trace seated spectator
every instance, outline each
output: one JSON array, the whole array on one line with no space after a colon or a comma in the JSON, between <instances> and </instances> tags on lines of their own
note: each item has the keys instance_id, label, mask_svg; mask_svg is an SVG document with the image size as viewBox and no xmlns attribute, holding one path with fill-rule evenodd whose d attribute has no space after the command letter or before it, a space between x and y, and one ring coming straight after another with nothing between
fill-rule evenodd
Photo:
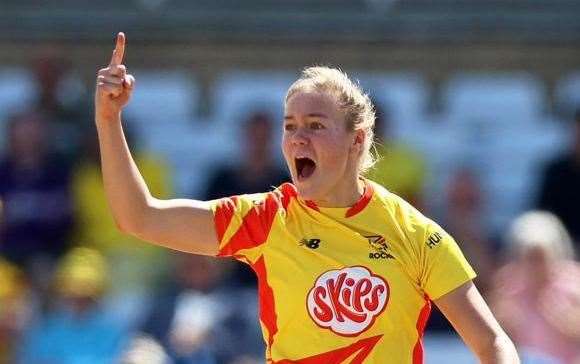
<instances>
[{"instance_id":1,"label":"seated spectator","mask_svg":"<svg viewBox=\"0 0 580 364\"><path fill-rule=\"evenodd\" d=\"M422 155L409 146L404 143L391 138L389 134L389 124L388 117L383 110L376 106L375 134L377 161L375 165L367 174L368 178L382 185L392 192L402 197L418 209L423 209L423 191L426 175L426 164Z\"/></svg>"},{"instance_id":2,"label":"seated spectator","mask_svg":"<svg viewBox=\"0 0 580 364\"><path fill-rule=\"evenodd\" d=\"M459 168L452 176L446 188L446 212L441 224L454 238L478 275L474 280L482 294L486 296L489 286L490 278L494 269L494 263L491 256L494 246L484 225L484 213L483 198L477 177L467 168ZM428 323L428 332L433 330L443 332L452 333L454 329L437 307L434 307Z\"/></svg>"},{"instance_id":3,"label":"seated spectator","mask_svg":"<svg viewBox=\"0 0 580 364\"><path fill-rule=\"evenodd\" d=\"M117 321L110 318L100 305L107 288L109 280L105 259L96 251L86 248L75 248L63 258L58 267L54 278L55 300L52 308L35 322L25 335L21 344L19 357L17 362L23 364L51 363L68 364L92 364L111 363L119 357L127 341L127 332Z\"/></svg>"},{"instance_id":4,"label":"seated spectator","mask_svg":"<svg viewBox=\"0 0 580 364\"><path fill-rule=\"evenodd\" d=\"M232 195L254 193L271 190L273 186L277 186L289 180L287 171L281 167L272 157L272 141L276 140L273 134L273 123L270 116L264 113L254 113L242 125L242 131L241 136L243 144L243 151L241 151L241 162L234 165L228 163L218 167L209 179L206 199L214 199Z\"/></svg>"},{"instance_id":5,"label":"seated spectator","mask_svg":"<svg viewBox=\"0 0 580 364\"><path fill-rule=\"evenodd\" d=\"M560 218L570 233L577 251L580 247L580 135L580 109L578 109L575 116L575 123L573 131L574 139L573 145L571 150L548 164L543 173L538 204L538 208L552 212Z\"/></svg>"},{"instance_id":6,"label":"seated spectator","mask_svg":"<svg viewBox=\"0 0 580 364\"><path fill-rule=\"evenodd\" d=\"M570 238L560 220L550 212L532 211L524 214L514 221L508 236L510 262L497 273L490 302L495 315L519 348L524 356L540 356L544 358L551 357L554 363L580 363L580 284L580 265L573 260L573 250Z\"/></svg>"},{"instance_id":7,"label":"seated spectator","mask_svg":"<svg viewBox=\"0 0 580 364\"><path fill-rule=\"evenodd\" d=\"M263 113L253 113L242 125L241 137L243 142L242 161L234 165L228 163L217 168L208 180L208 189L205 195L205 200L210 200L228 196L261 192L271 190L273 186L277 186L289 180L288 172L284 168L280 167L272 157L272 143L275 139L273 135L273 124L270 116ZM235 261L236 268L233 272L232 278L228 280L230 284L237 286L256 287L256 280L255 275L247 265Z\"/></svg>"},{"instance_id":8,"label":"seated spectator","mask_svg":"<svg viewBox=\"0 0 580 364\"><path fill-rule=\"evenodd\" d=\"M485 226L485 216L483 196L480 184L475 174L467 168L459 168L452 176L447 188L447 196L446 216L443 221L444 228L453 236L479 276L474 281L482 293L486 293L491 275L495 268L492 256L495 247Z\"/></svg>"},{"instance_id":9,"label":"seated spectator","mask_svg":"<svg viewBox=\"0 0 580 364\"><path fill-rule=\"evenodd\" d=\"M31 68L34 73L37 87L33 109L44 115L52 129L50 145L54 148L70 162L74 161L81 150L82 136L93 131L88 129L93 125L89 102L91 93L82 82L80 76L75 74L71 61L52 50L42 50L39 57L34 60Z\"/></svg>"},{"instance_id":10,"label":"seated spectator","mask_svg":"<svg viewBox=\"0 0 580 364\"><path fill-rule=\"evenodd\" d=\"M139 321L150 290L167 271L168 252L158 247L145 243L137 238L120 232L114 221L107 204L99 163L98 143L94 132L86 134L83 153L72 174L73 203L76 223L73 240L83 245L93 247L105 255L111 264L111 273L115 278L109 292L110 309L115 312L119 319L131 324ZM154 154L138 149L133 156L153 195L159 198L169 198L172 192L169 169L165 162ZM134 143L131 131L127 126L126 133L129 137L129 143Z\"/></svg>"},{"instance_id":11,"label":"seated spectator","mask_svg":"<svg viewBox=\"0 0 580 364\"><path fill-rule=\"evenodd\" d=\"M179 254L175 272L173 282L165 287L151 306L152 310L142 329L144 333L152 337L164 346L166 351L176 364L187 364L191 363L202 364L225 363L234 355L263 353L263 345L259 331L259 327L255 324L257 315L256 301L252 307L256 316L250 318L245 312L248 306L243 294L236 290L226 289L221 286L226 261L200 256ZM255 298L256 291L249 294Z\"/></svg>"},{"instance_id":12,"label":"seated spectator","mask_svg":"<svg viewBox=\"0 0 580 364\"><path fill-rule=\"evenodd\" d=\"M40 113L26 112L12 116L8 124L8 149L0 161L0 198L3 202L3 220L0 226L0 254L33 274L35 283L46 275L52 265L68 247L68 240L73 222L70 189L70 167L49 149L48 145L49 135L48 125Z\"/></svg>"}]
</instances>

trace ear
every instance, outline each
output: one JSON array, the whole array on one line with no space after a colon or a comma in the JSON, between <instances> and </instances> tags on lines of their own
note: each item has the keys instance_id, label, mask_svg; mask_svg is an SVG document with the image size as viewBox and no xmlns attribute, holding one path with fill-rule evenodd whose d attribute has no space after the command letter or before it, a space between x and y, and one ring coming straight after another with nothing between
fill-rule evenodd
<instances>
[{"instance_id":1,"label":"ear","mask_svg":"<svg viewBox=\"0 0 580 364\"><path fill-rule=\"evenodd\" d=\"M362 151L362 150L366 137L364 130L360 129L354 131L354 137L353 142L351 146L351 149L355 150L358 152Z\"/></svg>"}]
</instances>

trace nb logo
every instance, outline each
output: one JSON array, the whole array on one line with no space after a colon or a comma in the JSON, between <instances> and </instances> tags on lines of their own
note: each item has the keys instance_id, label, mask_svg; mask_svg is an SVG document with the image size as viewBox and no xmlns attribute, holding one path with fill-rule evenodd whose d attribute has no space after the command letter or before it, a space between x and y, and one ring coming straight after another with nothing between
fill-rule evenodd
<instances>
[{"instance_id":1,"label":"nb logo","mask_svg":"<svg viewBox=\"0 0 580 364\"><path fill-rule=\"evenodd\" d=\"M321 241L322 240L314 238L316 239L302 239L299 244L301 246L305 246L311 249L317 249L320 245Z\"/></svg>"}]
</instances>

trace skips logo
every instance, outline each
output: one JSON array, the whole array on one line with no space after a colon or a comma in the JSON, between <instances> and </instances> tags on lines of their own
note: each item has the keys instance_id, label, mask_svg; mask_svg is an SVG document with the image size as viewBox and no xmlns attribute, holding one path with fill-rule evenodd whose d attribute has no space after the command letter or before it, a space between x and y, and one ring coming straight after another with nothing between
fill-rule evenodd
<instances>
[{"instance_id":1,"label":"skips logo","mask_svg":"<svg viewBox=\"0 0 580 364\"><path fill-rule=\"evenodd\" d=\"M388 283L381 277L373 274L366 268L359 265L338 270L331 270L324 273L317 279L313 287L309 292L307 298L307 310L312 320L319 326L342 336L357 336L372 326L376 318L386 307L390 295Z\"/></svg>"}]
</instances>

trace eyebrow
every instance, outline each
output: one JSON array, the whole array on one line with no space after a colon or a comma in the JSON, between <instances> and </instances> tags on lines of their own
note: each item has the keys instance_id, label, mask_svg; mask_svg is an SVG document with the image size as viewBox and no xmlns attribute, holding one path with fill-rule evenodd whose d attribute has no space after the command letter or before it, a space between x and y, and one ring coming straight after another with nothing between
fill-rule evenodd
<instances>
[{"instance_id":1,"label":"eyebrow","mask_svg":"<svg viewBox=\"0 0 580 364\"><path fill-rule=\"evenodd\" d=\"M322 113L310 113L306 115L306 118L328 118L328 116L326 114ZM290 115L285 115L284 118L284 120L293 120L294 118L294 116Z\"/></svg>"}]
</instances>

